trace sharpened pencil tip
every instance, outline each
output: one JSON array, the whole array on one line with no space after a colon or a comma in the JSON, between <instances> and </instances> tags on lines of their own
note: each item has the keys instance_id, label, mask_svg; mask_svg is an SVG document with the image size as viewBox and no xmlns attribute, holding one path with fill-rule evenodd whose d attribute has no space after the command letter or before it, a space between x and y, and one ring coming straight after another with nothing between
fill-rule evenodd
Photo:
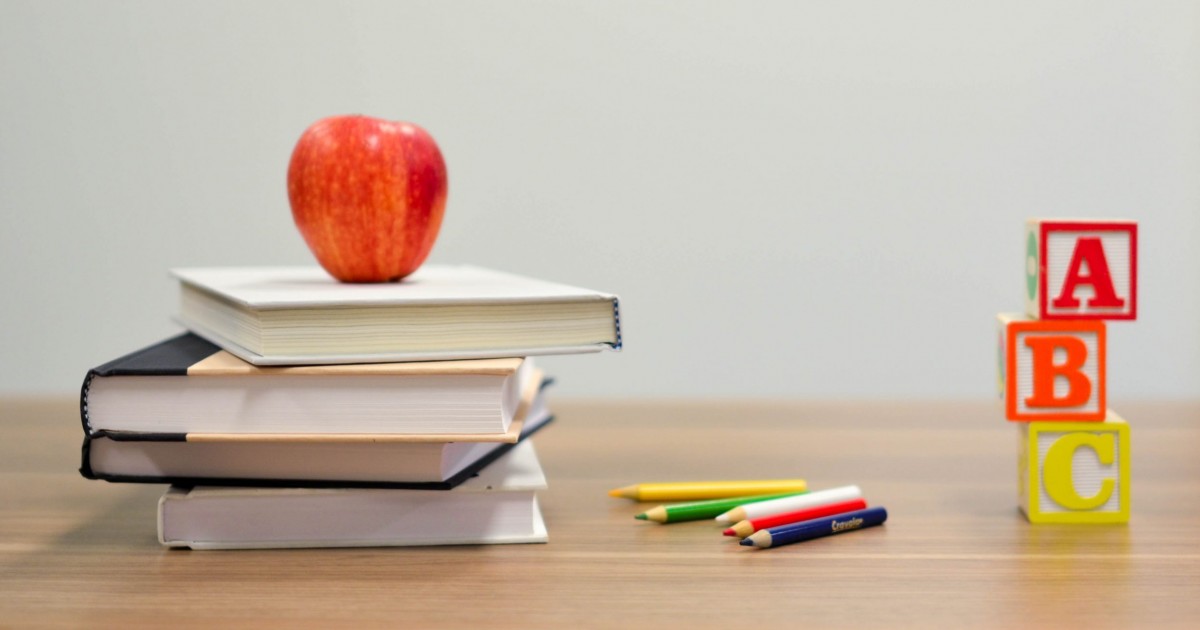
<instances>
[{"instance_id":1,"label":"sharpened pencil tip","mask_svg":"<svg viewBox=\"0 0 1200 630\"><path fill-rule=\"evenodd\" d=\"M742 546L754 546L754 542L749 538L745 538L741 540L740 539L739 544Z\"/></svg>"},{"instance_id":2,"label":"sharpened pencil tip","mask_svg":"<svg viewBox=\"0 0 1200 630\"><path fill-rule=\"evenodd\" d=\"M714 519L717 523L724 524L732 524L732 521L724 514L718 516Z\"/></svg>"},{"instance_id":3,"label":"sharpened pencil tip","mask_svg":"<svg viewBox=\"0 0 1200 630\"><path fill-rule=\"evenodd\" d=\"M733 528L728 528L723 531L723 535L728 536L735 536L737 535Z\"/></svg>"},{"instance_id":4,"label":"sharpened pencil tip","mask_svg":"<svg viewBox=\"0 0 1200 630\"><path fill-rule=\"evenodd\" d=\"M635 515L635 518L641 520L647 520L648 518L647 514L645 513L642 513Z\"/></svg>"},{"instance_id":5,"label":"sharpened pencil tip","mask_svg":"<svg viewBox=\"0 0 1200 630\"><path fill-rule=\"evenodd\" d=\"M609 496L619 498L624 498L638 500L639 496L638 486L635 485L631 486L627 486L613 489L608 492Z\"/></svg>"}]
</instances>

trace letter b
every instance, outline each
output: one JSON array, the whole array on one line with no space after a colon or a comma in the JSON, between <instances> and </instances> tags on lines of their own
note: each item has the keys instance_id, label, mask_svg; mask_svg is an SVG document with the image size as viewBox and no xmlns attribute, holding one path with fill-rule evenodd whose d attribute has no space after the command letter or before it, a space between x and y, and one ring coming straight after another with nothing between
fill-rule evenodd
<instances>
[{"instance_id":1,"label":"letter b","mask_svg":"<svg viewBox=\"0 0 1200 630\"><path fill-rule=\"evenodd\" d=\"M1105 416L1106 394L1105 372L1106 330L1103 321L1038 321L1023 319L1018 316L1001 314L999 318L1003 340L1003 356L1000 364L1005 373L1000 380L1003 384L1006 416L1011 421L1055 420L1068 421L1102 421Z\"/></svg>"}]
</instances>

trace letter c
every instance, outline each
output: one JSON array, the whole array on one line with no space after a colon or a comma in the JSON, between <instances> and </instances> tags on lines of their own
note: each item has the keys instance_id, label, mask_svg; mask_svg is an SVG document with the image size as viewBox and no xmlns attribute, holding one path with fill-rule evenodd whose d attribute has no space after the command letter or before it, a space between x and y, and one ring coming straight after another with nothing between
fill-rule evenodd
<instances>
[{"instance_id":1,"label":"letter c","mask_svg":"<svg viewBox=\"0 0 1200 630\"><path fill-rule=\"evenodd\" d=\"M1045 489L1050 498L1063 507L1072 510L1092 510L1107 503L1115 489L1115 479L1105 478L1098 493L1091 497L1080 497L1074 489L1072 460L1075 451L1084 446L1092 448L1096 453L1101 464L1109 466L1115 462L1115 435L1110 432L1098 434L1082 432L1068 434L1058 439L1049 449L1045 457L1042 476Z\"/></svg>"}]
</instances>

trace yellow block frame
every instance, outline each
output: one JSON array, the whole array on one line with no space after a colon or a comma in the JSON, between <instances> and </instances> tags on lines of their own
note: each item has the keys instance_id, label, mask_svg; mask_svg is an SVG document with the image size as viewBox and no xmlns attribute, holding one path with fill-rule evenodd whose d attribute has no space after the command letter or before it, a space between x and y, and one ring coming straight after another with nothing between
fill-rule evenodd
<instances>
[{"instance_id":1,"label":"yellow block frame","mask_svg":"<svg viewBox=\"0 0 1200 630\"><path fill-rule=\"evenodd\" d=\"M1037 421L1025 423L1020 426L1021 447L1019 451L1018 465L1020 505L1030 523L1127 523L1130 516L1130 426L1109 408L1104 422L1047 422ZM1118 452L1116 465L1120 509L1115 511L1079 510L1060 512L1043 512L1040 505L1041 497L1040 486L1043 482L1043 471L1038 468L1038 436L1043 432L1072 433L1114 433Z\"/></svg>"}]
</instances>

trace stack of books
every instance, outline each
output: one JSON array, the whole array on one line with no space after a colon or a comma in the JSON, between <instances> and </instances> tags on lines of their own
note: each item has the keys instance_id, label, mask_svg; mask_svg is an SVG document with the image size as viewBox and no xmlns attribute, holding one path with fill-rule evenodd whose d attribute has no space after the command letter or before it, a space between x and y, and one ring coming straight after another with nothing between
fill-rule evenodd
<instances>
[{"instance_id":1,"label":"stack of books","mask_svg":"<svg viewBox=\"0 0 1200 630\"><path fill-rule=\"evenodd\" d=\"M553 420L544 396L549 380L534 363L533 355L591 352L621 347L619 300L613 295L474 267L428 265L400 283L357 285L337 283L317 267L175 269L181 295L178 318L190 331L89 370L80 402L84 433L81 474L110 482L171 483L159 502L158 531L163 545L196 549L514 543L548 540L536 495L547 484L530 437Z\"/></svg>"}]
</instances>

